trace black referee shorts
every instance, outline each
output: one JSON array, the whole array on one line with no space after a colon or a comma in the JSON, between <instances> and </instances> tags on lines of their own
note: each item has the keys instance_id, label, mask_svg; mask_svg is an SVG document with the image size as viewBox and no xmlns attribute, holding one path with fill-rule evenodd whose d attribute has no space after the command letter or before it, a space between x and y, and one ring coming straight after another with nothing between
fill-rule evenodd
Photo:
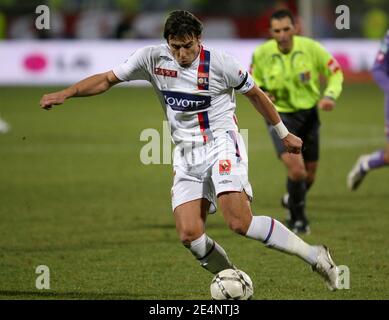
<instances>
[{"instance_id":1,"label":"black referee shorts","mask_svg":"<svg viewBox=\"0 0 389 320\"><path fill-rule=\"evenodd\" d=\"M313 108L290 113L279 113L283 122L289 131L303 140L303 145L302 154L305 161L317 161L319 158L319 135L320 121L317 107L313 107ZM279 158L283 153L287 152L281 140L272 126L268 122L268 129Z\"/></svg>"}]
</instances>

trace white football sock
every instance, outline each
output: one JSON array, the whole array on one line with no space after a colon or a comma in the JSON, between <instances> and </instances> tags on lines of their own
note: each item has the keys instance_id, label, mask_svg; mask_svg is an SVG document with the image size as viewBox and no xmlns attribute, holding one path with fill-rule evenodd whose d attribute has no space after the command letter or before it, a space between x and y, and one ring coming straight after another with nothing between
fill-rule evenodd
<instances>
[{"instance_id":1,"label":"white football sock","mask_svg":"<svg viewBox=\"0 0 389 320\"><path fill-rule=\"evenodd\" d=\"M364 172L368 172L370 170L369 161L372 155L367 155L366 157L362 159L361 163L361 167Z\"/></svg>"},{"instance_id":2,"label":"white football sock","mask_svg":"<svg viewBox=\"0 0 389 320\"><path fill-rule=\"evenodd\" d=\"M308 263L312 265L316 264L317 260L318 250L315 246L311 246L306 243L300 238L278 221L268 216L254 216L245 237L263 241L267 247L276 249L283 252L296 255Z\"/></svg>"},{"instance_id":3,"label":"white football sock","mask_svg":"<svg viewBox=\"0 0 389 320\"><path fill-rule=\"evenodd\" d=\"M201 237L191 242L189 249L192 253L197 259L200 263L202 267L215 274L225 269L233 268L233 264L230 262L226 253L222 247L204 233Z\"/></svg>"}]
</instances>

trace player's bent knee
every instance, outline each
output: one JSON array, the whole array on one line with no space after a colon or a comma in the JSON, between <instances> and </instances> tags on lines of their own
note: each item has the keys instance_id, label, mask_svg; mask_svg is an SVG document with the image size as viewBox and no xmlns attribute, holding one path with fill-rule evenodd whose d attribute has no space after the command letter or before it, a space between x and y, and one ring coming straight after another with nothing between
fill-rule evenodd
<instances>
[{"instance_id":1,"label":"player's bent knee","mask_svg":"<svg viewBox=\"0 0 389 320\"><path fill-rule=\"evenodd\" d=\"M296 168L290 168L288 173L289 177L293 180L305 180L307 177L307 173L305 169L303 168L298 167Z\"/></svg>"},{"instance_id":2,"label":"player's bent knee","mask_svg":"<svg viewBox=\"0 0 389 320\"><path fill-rule=\"evenodd\" d=\"M242 220L236 219L232 219L234 220L228 221L228 225L231 230L236 233L242 235L246 235L249 225Z\"/></svg>"}]
</instances>

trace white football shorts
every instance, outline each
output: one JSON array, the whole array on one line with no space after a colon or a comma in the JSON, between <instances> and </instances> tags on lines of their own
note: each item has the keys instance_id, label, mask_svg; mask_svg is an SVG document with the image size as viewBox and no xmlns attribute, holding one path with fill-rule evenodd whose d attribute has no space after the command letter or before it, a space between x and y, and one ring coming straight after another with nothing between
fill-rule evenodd
<instances>
[{"instance_id":1,"label":"white football shorts","mask_svg":"<svg viewBox=\"0 0 389 320\"><path fill-rule=\"evenodd\" d=\"M174 159L173 166L175 175L172 190L172 205L173 213L177 206L193 200L204 198L208 199L212 203L208 212L212 213L216 212L217 204L217 195L224 192L231 191L236 191L240 192L245 191L251 201L253 196L252 189L248 179L248 159L245 145L243 139L239 133L231 130L216 136L214 139L202 145L196 146L176 146L174 153Z\"/></svg>"}]
</instances>

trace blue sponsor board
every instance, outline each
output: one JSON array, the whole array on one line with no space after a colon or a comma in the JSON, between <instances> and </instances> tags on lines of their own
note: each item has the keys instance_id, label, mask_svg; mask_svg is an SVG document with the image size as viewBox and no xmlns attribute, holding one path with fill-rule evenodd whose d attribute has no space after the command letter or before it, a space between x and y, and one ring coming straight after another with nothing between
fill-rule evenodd
<instances>
[{"instance_id":1,"label":"blue sponsor board","mask_svg":"<svg viewBox=\"0 0 389 320\"><path fill-rule=\"evenodd\" d=\"M166 105L170 107L176 111L195 111L207 109L211 104L211 97L209 96L189 94L180 92L166 91L161 90L162 94L163 94Z\"/></svg>"}]
</instances>

